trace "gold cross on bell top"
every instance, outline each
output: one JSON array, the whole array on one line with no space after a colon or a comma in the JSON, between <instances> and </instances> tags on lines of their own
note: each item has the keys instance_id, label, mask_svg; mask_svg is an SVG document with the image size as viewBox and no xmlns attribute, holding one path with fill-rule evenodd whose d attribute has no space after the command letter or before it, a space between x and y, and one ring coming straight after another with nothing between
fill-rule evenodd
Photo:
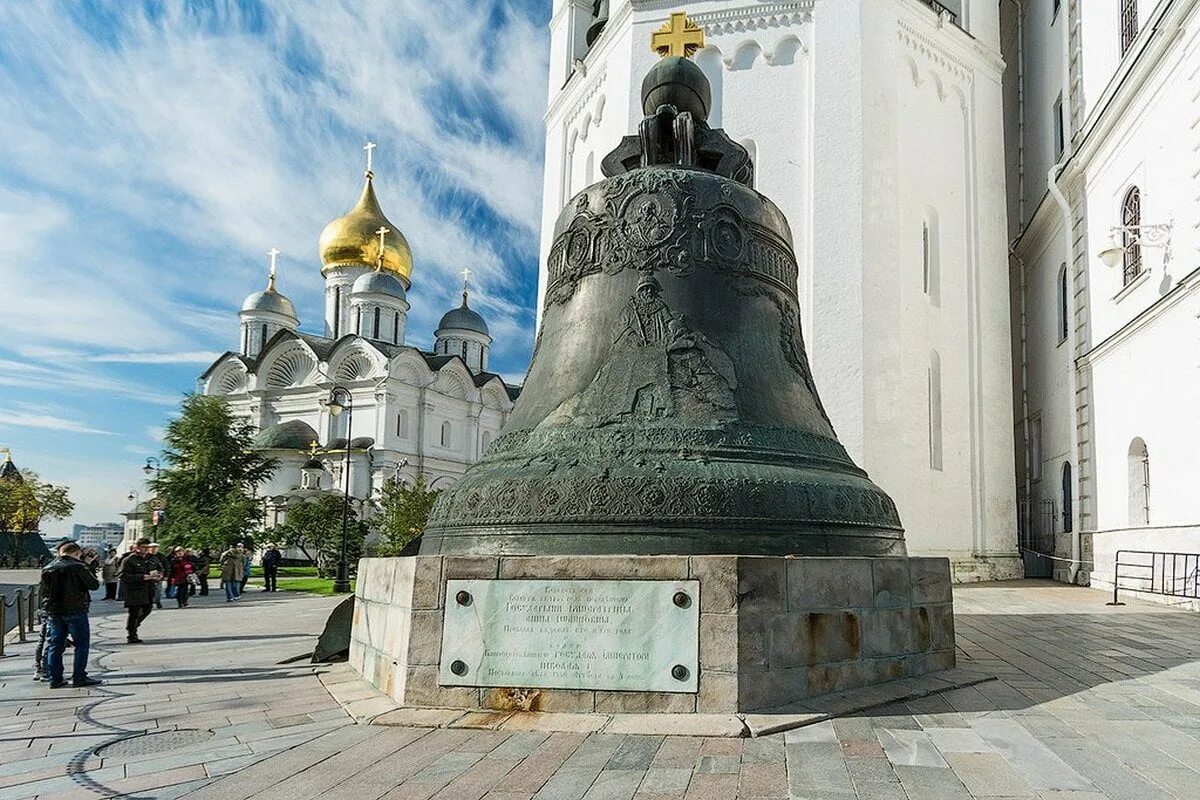
<instances>
[{"instance_id":1,"label":"gold cross on bell top","mask_svg":"<svg viewBox=\"0 0 1200 800\"><path fill-rule=\"evenodd\" d=\"M669 21L652 34L651 49L663 57L672 56L689 57L705 46L704 31L686 16L686 12L672 12Z\"/></svg>"}]
</instances>

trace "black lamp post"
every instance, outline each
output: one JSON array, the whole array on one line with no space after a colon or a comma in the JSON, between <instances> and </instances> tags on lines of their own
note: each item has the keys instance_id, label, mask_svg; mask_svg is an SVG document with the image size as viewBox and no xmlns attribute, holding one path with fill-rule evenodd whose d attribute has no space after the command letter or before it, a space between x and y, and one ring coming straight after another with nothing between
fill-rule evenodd
<instances>
[{"instance_id":1,"label":"black lamp post","mask_svg":"<svg viewBox=\"0 0 1200 800\"><path fill-rule=\"evenodd\" d=\"M152 456L147 458L146 463L143 468L143 473L147 476L154 474L156 478L160 476L161 470L161 461L157 458Z\"/></svg>"},{"instance_id":2,"label":"black lamp post","mask_svg":"<svg viewBox=\"0 0 1200 800\"><path fill-rule=\"evenodd\" d=\"M345 443L345 457L343 475L344 499L340 553L333 589L334 593L347 593L351 591L348 569L347 556L348 518L350 495L350 447L352 424L352 395L346 388L336 385L332 387L327 407L335 418L345 411L347 415L347 421Z\"/></svg>"}]
</instances>

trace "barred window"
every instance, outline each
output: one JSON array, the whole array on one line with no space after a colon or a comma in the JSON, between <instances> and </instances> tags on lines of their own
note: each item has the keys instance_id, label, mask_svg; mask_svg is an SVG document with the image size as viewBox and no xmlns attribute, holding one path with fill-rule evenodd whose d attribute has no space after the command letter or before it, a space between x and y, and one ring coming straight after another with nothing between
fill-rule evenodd
<instances>
[{"instance_id":1,"label":"barred window","mask_svg":"<svg viewBox=\"0 0 1200 800\"><path fill-rule=\"evenodd\" d=\"M1120 44L1122 57L1126 54L1137 36L1138 32L1137 0L1122 0L1121 4L1120 33Z\"/></svg>"},{"instance_id":2,"label":"barred window","mask_svg":"<svg viewBox=\"0 0 1200 800\"><path fill-rule=\"evenodd\" d=\"M1128 285L1141 274L1143 267L1142 253L1138 235L1141 224L1141 212L1140 189L1136 186L1132 186L1126 193L1122 208L1122 225L1125 229L1122 233L1122 244L1125 250L1123 260L1123 275L1124 285Z\"/></svg>"}]
</instances>

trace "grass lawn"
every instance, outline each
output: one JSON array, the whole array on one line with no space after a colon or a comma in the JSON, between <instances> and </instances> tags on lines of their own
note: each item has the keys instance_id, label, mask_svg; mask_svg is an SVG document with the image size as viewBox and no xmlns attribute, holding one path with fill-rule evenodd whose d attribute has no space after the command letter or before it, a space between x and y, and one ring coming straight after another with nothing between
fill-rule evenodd
<instances>
[{"instance_id":1,"label":"grass lawn","mask_svg":"<svg viewBox=\"0 0 1200 800\"><path fill-rule=\"evenodd\" d=\"M308 592L323 595L333 595L333 578L318 578L316 566L283 566L278 569L278 588L282 591ZM247 591L261 591L264 585L261 566L255 565L251 573L251 577L247 585ZM210 568L210 585L220 586L220 564L213 564ZM351 581L352 591L355 581Z\"/></svg>"},{"instance_id":2,"label":"grass lawn","mask_svg":"<svg viewBox=\"0 0 1200 800\"><path fill-rule=\"evenodd\" d=\"M280 577L277 588L281 591L294 591L307 592L322 595L333 595L333 580L314 577L287 578ZM355 581L351 580L351 592L354 592ZM254 585L254 579L252 578L250 585ZM261 580L258 585L261 587Z\"/></svg>"}]
</instances>

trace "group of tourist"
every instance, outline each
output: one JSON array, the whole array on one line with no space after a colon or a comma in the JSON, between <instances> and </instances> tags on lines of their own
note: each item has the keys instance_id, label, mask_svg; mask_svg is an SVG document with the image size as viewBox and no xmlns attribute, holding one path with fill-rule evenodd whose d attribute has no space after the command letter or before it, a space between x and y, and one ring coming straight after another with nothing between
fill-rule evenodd
<instances>
[{"instance_id":1,"label":"group of tourist","mask_svg":"<svg viewBox=\"0 0 1200 800\"><path fill-rule=\"evenodd\" d=\"M123 600L127 611L126 628L128 644L142 644L138 629L155 607L162 609L162 596L175 599L179 608L188 608L188 599L195 594L207 595L209 570L212 559L207 547L196 552L177 546L168 553L160 553L158 544L142 537L122 556L111 547L104 558L70 540L57 546L57 558L44 569L41 576L42 630L35 656L35 680L48 680L52 688L65 687L63 653L69 643L74 647L72 686L94 686L102 682L87 675L90 635L88 616L92 592L100 587L99 571L105 587L105 600ZM219 559L221 582L228 603L238 600L251 576L252 553L239 542L222 553ZM281 552L271 543L262 557L265 591L275 591Z\"/></svg>"},{"instance_id":2,"label":"group of tourist","mask_svg":"<svg viewBox=\"0 0 1200 800\"><path fill-rule=\"evenodd\" d=\"M162 609L162 597L176 600L178 607L187 608L189 598L198 594L205 597L209 593L208 580L212 557L208 547L195 551L179 546L174 547L169 553L160 553L158 543L150 541L146 546L145 558L160 574L162 578L154 583L154 607ZM105 600L124 600L124 588L120 576L121 564L125 557L118 554L115 548L110 548L104 562L102 573L105 590Z\"/></svg>"}]
</instances>

